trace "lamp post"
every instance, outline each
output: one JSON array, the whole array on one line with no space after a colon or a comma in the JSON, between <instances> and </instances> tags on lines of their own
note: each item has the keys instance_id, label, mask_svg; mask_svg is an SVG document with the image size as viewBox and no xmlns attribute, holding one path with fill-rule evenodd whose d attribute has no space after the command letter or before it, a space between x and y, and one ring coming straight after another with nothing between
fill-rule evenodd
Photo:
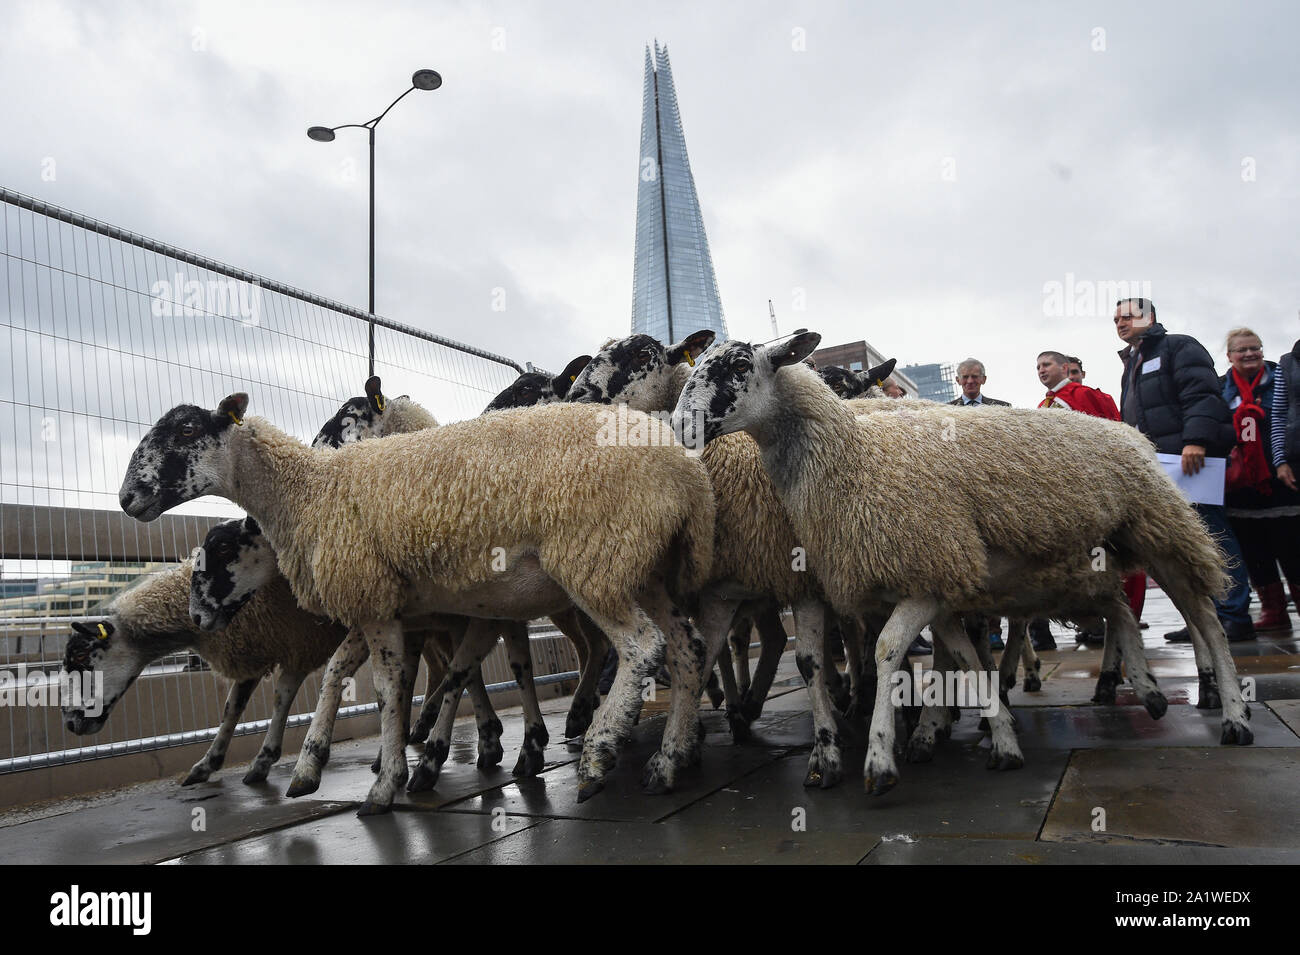
<instances>
[{"instance_id":1,"label":"lamp post","mask_svg":"<svg viewBox=\"0 0 1300 955\"><path fill-rule=\"evenodd\" d=\"M420 69L413 74L410 87L399 96L378 116L362 124L344 124L333 127L313 126L308 129L307 134L314 142L333 142L336 130L344 128L363 128L368 131L370 160L369 195L369 299L368 303L369 323L369 375L374 376L375 257L374 221L375 217L375 127L399 101L415 89L432 91L438 89L442 83L441 75L434 70Z\"/></svg>"}]
</instances>

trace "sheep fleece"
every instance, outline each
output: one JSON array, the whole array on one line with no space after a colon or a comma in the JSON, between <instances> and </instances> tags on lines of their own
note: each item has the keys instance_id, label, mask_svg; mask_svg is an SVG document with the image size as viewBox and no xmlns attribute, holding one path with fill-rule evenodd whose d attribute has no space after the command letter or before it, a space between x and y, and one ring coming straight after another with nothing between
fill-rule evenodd
<instances>
[{"instance_id":1,"label":"sheep fleece","mask_svg":"<svg viewBox=\"0 0 1300 955\"><path fill-rule=\"evenodd\" d=\"M542 569L591 612L626 621L631 601L654 567L667 558L675 563L669 585L679 593L695 593L707 578L712 560L714 503L705 468L673 440L670 427L651 419L647 423L660 445L645 447L598 443L611 409L598 406L561 404L500 412L428 430L357 443L335 450L312 450L263 419L252 417L232 432L232 470L241 501L253 508L264 528L278 524L273 538L281 567L303 606L351 626L395 618L401 610L410 578L428 578L442 587L459 588L491 579L494 548L503 548L511 561L524 553L537 553ZM281 505L290 505L299 517L295 525L279 517Z\"/></svg>"}]
</instances>

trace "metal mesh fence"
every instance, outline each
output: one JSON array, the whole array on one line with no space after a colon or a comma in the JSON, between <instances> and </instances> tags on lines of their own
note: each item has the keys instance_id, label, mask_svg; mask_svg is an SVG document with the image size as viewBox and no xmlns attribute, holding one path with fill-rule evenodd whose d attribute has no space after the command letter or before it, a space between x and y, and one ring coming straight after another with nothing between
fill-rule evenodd
<instances>
[{"instance_id":1,"label":"metal mesh fence","mask_svg":"<svg viewBox=\"0 0 1300 955\"><path fill-rule=\"evenodd\" d=\"M130 455L142 435L164 411L184 401L212 407L229 392L248 391L251 410L308 441L345 398L361 394L368 367L368 316L363 312L0 188L0 629L0 772L195 740L219 724L225 691L212 673L195 669L187 656L168 658L148 668L97 737L75 737L63 730L57 705L24 706L34 687L57 673L71 622L91 616L122 587L189 554L213 523L242 513L228 501L208 496L174 509L154 524L141 525L121 513L116 495ZM408 394L445 422L474 416L522 370L507 358L382 319L376 319L375 366L387 394ZM265 680L246 719L264 719L271 711L271 691ZM313 675L296 702L294 714L311 714L318 685ZM503 661L493 661L485 679L509 673Z\"/></svg>"}]
</instances>

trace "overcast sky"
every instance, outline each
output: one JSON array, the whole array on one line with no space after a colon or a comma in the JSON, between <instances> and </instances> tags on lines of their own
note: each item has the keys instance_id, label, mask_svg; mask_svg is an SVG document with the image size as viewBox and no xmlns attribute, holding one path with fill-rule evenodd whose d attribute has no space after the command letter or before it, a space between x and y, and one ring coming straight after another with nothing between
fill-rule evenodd
<instances>
[{"instance_id":1,"label":"overcast sky","mask_svg":"<svg viewBox=\"0 0 1300 955\"><path fill-rule=\"evenodd\" d=\"M1055 301L1044 287L1073 275L1076 298L1118 282L1147 283L1166 327L1199 336L1225 369L1223 333L1236 323L1254 326L1272 359L1300 336L1300 74L1295 3L875 4L849 3L65 3L43 0L0 5L0 181L6 186L354 305L366 305L366 134L346 129L332 145L308 141L306 127L365 121L384 107L422 66L444 74L442 90L412 93L378 127L377 309L381 314L550 368L629 330L643 50L655 36L669 46L689 151L732 337L769 339L767 299L773 299L783 331L806 325L831 344L863 338L902 364L979 357L989 366L988 393L1023 405L1039 400L1034 358L1045 347L1083 355L1091 384L1117 390L1112 301Z\"/></svg>"}]
</instances>

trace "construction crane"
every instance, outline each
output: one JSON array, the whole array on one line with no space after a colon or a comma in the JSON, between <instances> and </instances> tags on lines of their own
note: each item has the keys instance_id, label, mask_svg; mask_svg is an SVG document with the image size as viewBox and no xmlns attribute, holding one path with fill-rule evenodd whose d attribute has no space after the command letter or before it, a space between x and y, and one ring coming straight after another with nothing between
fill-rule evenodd
<instances>
[{"instance_id":1,"label":"construction crane","mask_svg":"<svg viewBox=\"0 0 1300 955\"><path fill-rule=\"evenodd\" d=\"M774 339L779 337L779 334L776 317L772 300L768 299L769 311L771 321L772 333Z\"/></svg>"}]
</instances>

